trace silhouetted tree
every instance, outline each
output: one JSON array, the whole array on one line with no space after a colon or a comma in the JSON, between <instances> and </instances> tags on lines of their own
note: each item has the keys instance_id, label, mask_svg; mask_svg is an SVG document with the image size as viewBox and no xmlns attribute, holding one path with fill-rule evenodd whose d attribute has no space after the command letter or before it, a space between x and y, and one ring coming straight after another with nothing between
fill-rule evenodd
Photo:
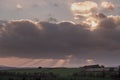
<instances>
[{"instance_id":1,"label":"silhouetted tree","mask_svg":"<svg viewBox=\"0 0 120 80\"><path fill-rule=\"evenodd\" d=\"M101 65L101 68L105 68L105 66L103 65Z\"/></svg>"},{"instance_id":2,"label":"silhouetted tree","mask_svg":"<svg viewBox=\"0 0 120 80\"><path fill-rule=\"evenodd\" d=\"M39 65L38 69L42 69L41 65L40 67Z\"/></svg>"},{"instance_id":3,"label":"silhouetted tree","mask_svg":"<svg viewBox=\"0 0 120 80\"><path fill-rule=\"evenodd\" d=\"M119 79L120 77L120 67L119 65L118 73Z\"/></svg>"}]
</instances>

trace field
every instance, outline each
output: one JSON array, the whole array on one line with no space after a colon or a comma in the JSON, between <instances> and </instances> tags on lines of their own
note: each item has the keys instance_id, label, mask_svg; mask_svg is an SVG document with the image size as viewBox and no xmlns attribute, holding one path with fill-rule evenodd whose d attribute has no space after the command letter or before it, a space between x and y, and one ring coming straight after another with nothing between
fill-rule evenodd
<instances>
[{"instance_id":1,"label":"field","mask_svg":"<svg viewBox=\"0 0 120 80\"><path fill-rule=\"evenodd\" d=\"M112 78L108 77L96 76L98 77L93 76L89 75L91 76L86 75L88 76L82 75L81 77L81 74L83 74L82 70L79 68L39 68L41 69L37 68L26 68L22 69L18 69L4 70L0 71L1 75L0 73L1 77L0 75L0 80L112 80Z\"/></svg>"},{"instance_id":2,"label":"field","mask_svg":"<svg viewBox=\"0 0 120 80\"><path fill-rule=\"evenodd\" d=\"M44 68L40 69L34 68L30 68L32 69L17 69L7 70L3 70L9 72L13 72L17 73L15 72L22 73L42 73L40 72L45 73L51 73L62 76L68 76L73 74L76 73L80 72L80 69L78 68Z\"/></svg>"}]
</instances>

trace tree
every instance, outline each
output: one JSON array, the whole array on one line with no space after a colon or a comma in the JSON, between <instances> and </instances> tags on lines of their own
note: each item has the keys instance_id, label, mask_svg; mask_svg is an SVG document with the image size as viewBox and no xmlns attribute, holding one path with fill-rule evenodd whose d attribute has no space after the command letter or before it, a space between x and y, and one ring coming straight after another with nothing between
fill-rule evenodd
<instances>
[{"instance_id":1,"label":"tree","mask_svg":"<svg viewBox=\"0 0 120 80\"><path fill-rule=\"evenodd\" d=\"M118 74L119 79L120 77L120 67L119 65Z\"/></svg>"},{"instance_id":2,"label":"tree","mask_svg":"<svg viewBox=\"0 0 120 80\"><path fill-rule=\"evenodd\" d=\"M38 69L42 69L41 65L39 68L38 66Z\"/></svg>"}]
</instances>

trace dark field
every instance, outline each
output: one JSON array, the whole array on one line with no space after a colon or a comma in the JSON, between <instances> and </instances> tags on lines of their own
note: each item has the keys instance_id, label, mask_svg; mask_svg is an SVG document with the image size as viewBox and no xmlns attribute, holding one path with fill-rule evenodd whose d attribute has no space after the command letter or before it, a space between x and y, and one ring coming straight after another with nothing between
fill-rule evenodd
<instances>
[{"instance_id":1,"label":"dark field","mask_svg":"<svg viewBox=\"0 0 120 80\"><path fill-rule=\"evenodd\" d=\"M92 71L94 72L90 71L83 71L83 69L79 68L25 68L27 69L23 68L25 69L17 69L5 70L1 70L0 73L0 80L120 80L117 74L114 74L114 73L110 71L111 72L101 71L96 72Z\"/></svg>"}]
</instances>

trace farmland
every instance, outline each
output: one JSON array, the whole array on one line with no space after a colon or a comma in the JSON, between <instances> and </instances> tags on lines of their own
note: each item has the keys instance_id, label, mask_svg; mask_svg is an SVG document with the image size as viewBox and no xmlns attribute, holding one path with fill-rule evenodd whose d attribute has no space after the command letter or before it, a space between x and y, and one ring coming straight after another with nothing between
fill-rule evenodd
<instances>
[{"instance_id":1,"label":"farmland","mask_svg":"<svg viewBox=\"0 0 120 80\"><path fill-rule=\"evenodd\" d=\"M16 69L6 70L1 70L0 73L0 80L112 80L115 78L111 77L111 74L105 73L107 74L103 74L103 72L97 72L97 74L93 72L88 72L81 70L83 69L77 68L20 68Z\"/></svg>"}]
</instances>

